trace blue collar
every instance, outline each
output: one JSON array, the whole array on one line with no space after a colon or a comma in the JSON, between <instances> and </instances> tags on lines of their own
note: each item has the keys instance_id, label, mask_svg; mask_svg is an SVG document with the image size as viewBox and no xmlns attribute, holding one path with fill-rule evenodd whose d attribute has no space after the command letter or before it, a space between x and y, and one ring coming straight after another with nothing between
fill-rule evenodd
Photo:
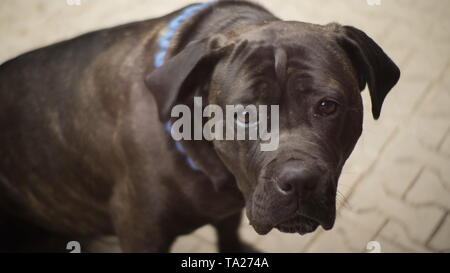
<instances>
[{"instance_id":1,"label":"blue collar","mask_svg":"<svg viewBox=\"0 0 450 273\"><path fill-rule=\"evenodd\" d=\"M165 57L171 41L176 32L182 24L185 21L191 17L199 11L210 5L215 2L205 2L205 3L194 5L184 9L182 13L173 19L169 23L169 30L159 41L159 50L154 59L154 67L161 67L164 63ZM190 167L194 170L201 170L195 163L185 152L180 142L175 140L175 144L178 151L185 156ZM166 122L166 129L171 135L171 130L172 126L171 121Z\"/></svg>"}]
</instances>

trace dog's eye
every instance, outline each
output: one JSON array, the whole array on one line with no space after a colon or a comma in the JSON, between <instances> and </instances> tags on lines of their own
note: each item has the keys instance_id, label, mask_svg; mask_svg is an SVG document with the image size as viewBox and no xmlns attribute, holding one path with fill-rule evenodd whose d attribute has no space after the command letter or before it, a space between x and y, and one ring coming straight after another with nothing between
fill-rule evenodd
<instances>
[{"instance_id":1,"label":"dog's eye","mask_svg":"<svg viewBox=\"0 0 450 273\"><path fill-rule=\"evenodd\" d=\"M244 111L240 113L237 113L236 120L237 125L245 127L255 125L253 124L257 124L257 121L253 121L251 118L250 112L246 111Z\"/></svg>"},{"instance_id":2,"label":"dog's eye","mask_svg":"<svg viewBox=\"0 0 450 273\"><path fill-rule=\"evenodd\" d=\"M250 121L250 114L247 112L245 112L243 113L244 117L243 118L245 123L248 124Z\"/></svg>"},{"instance_id":3,"label":"dog's eye","mask_svg":"<svg viewBox=\"0 0 450 273\"><path fill-rule=\"evenodd\" d=\"M250 113L246 111L245 111L241 113L239 113L238 112L237 117L236 121L241 124L244 125L248 125L250 121Z\"/></svg>"},{"instance_id":4,"label":"dog's eye","mask_svg":"<svg viewBox=\"0 0 450 273\"><path fill-rule=\"evenodd\" d=\"M337 111L338 105L337 103L331 100L323 100L321 101L320 101L317 107L317 113L323 116L327 116L333 114Z\"/></svg>"}]
</instances>

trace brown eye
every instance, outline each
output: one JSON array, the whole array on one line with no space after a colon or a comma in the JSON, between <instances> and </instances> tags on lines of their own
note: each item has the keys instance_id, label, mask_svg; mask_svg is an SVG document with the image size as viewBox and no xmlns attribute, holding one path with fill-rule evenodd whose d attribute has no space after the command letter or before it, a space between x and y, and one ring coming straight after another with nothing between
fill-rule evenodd
<instances>
[{"instance_id":1,"label":"brown eye","mask_svg":"<svg viewBox=\"0 0 450 273\"><path fill-rule=\"evenodd\" d=\"M237 124L241 126L245 127L257 124L258 123L257 121L252 123L251 123L252 121L250 112L246 111L243 112L238 114L237 113L236 122Z\"/></svg>"},{"instance_id":2,"label":"brown eye","mask_svg":"<svg viewBox=\"0 0 450 273\"><path fill-rule=\"evenodd\" d=\"M318 114L325 116L330 115L336 112L338 105L336 102L329 100L323 100L321 101L320 101L317 107L317 110Z\"/></svg>"},{"instance_id":3,"label":"brown eye","mask_svg":"<svg viewBox=\"0 0 450 273\"><path fill-rule=\"evenodd\" d=\"M243 112L242 115L242 121L241 119L242 123L244 123L246 125L248 125L250 121L250 116L249 112Z\"/></svg>"},{"instance_id":4,"label":"brown eye","mask_svg":"<svg viewBox=\"0 0 450 273\"><path fill-rule=\"evenodd\" d=\"M250 121L250 113L249 112L245 112L244 115L244 120L247 125Z\"/></svg>"}]
</instances>

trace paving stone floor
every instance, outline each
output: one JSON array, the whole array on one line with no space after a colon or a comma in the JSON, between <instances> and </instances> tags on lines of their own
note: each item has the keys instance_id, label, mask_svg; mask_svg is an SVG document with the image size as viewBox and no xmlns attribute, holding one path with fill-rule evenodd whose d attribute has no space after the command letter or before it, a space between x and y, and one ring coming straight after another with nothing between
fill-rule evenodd
<instances>
[{"instance_id":1,"label":"paving stone floor","mask_svg":"<svg viewBox=\"0 0 450 273\"><path fill-rule=\"evenodd\" d=\"M355 26L363 30L377 42L399 66L402 72L401 80L388 97L383 107L381 118L377 121L372 120L367 92L363 93L365 109L364 132L344 169L339 186L339 210L336 224L332 231L319 230L306 236L287 234L274 231L265 236L258 236L244 219L240 232L245 240L264 252L365 252L367 243L374 240L380 242L381 252L450 252L450 0L379 0L380 5L368 5L378 0L266 0L258 1L281 18L323 24L334 21ZM162 15L191 2L184 0L81 0L81 5L68 5L66 0L1 0L0 5L0 62L28 50L99 28ZM214 230L207 225L190 235L179 238L173 247L174 252L216 252ZM100 244L111 246L110 251L118 251L115 238L105 238Z\"/></svg>"}]
</instances>

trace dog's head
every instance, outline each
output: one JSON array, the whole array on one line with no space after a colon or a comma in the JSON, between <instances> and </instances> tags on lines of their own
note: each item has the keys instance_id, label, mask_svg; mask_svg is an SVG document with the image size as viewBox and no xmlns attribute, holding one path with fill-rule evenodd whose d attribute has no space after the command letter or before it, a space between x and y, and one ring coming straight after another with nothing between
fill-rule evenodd
<instances>
[{"instance_id":1,"label":"dog's head","mask_svg":"<svg viewBox=\"0 0 450 273\"><path fill-rule=\"evenodd\" d=\"M258 233L265 234L275 227L284 232L297 232L301 234L314 231L320 224L326 229L332 228L335 220L335 208L338 180L344 163L351 153L362 131L363 112L360 92L368 85L372 104L372 112L375 119L379 117L384 98L399 79L400 73L398 68L376 43L363 32L353 27L334 24L322 26L297 22L276 21L238 28L224 35L216 35L204 40L192 42L163 66L148 76L146 83L155 96L159 109L160 118L164 121L169 120L171 107L195 95L203 95L210 104L216 104L225 109L225 105L279 105L279 147L273 151L260 151L260 141L254 140L213 141L214 148L223 163L236 179L239 188L246 200L246 211L250 222ZM238 123L246 125L250 121L246 119Z\"/></svg>"}]
</instances>

